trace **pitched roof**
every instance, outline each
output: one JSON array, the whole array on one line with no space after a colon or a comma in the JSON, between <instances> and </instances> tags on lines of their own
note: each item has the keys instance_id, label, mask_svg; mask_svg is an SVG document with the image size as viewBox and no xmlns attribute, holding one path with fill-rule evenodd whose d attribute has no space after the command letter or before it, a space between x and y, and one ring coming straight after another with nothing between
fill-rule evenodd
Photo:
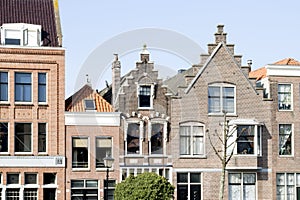
<instances>
[{"instance_id":1,"label":"pitched roof","mask_svg":"<svg viewBox=\"0 0 300 200\"><path fill-rule=\"evenodd\" d=\"M256 80L261 80L261 79L266 77L267 75L267 71L265 67L261 67L263 68L260 68L256 70L250 72L249 74L249 78L256 78ZM300 66L300 62L292 58L285 58L285 59L278 61L272 64L275 65L283 65L296 66Z\"/></svg>"},{"instance_id":2,"label":"pitched roof","mask_svg":"<svg viewBox=\"0 0 300 200\"><path fill-rule=\"evenodd\" d=\"M300 66L300 62L292 58L287 58L282 60L281 60L274 63L274 64L279 65L289 65Z\"/></svg>"},{"instance_id":3,"label":"pitched roof","mask_svg":"<svg viewBox=\"0 0 300 200\"><path fill-rule=\"evenodd\" d=\"M265 67L261 67L263 68L260 68L256 70L249 72L249 78L256 78L256 80L259 80L266 77L266 75L267 71Z\"/></svg>"},{"instance_id":4,"label":"pitched roof","mask_svg":"<svg viewBox=\"0 0 300 200\"><path fill-rule=\"evenodd\" d=\"M42 29L42 36L43 46L59 47L57 27L55 16L55 12L53 0L0 0L0 26L5 23L25 23L32 24L41 25Z\"/></svg>"},{"instance_id":5,"label":"pitched roof","mask_svg":"<svg viewBox=\"0 0 300 200\"><path fill-rule=\"evenodd\" d=\"M65 101L65 110L71 112L85 112L85 104L84 100L89 99L94 100L95 106L95 111L98 112L112 112L113 110L111 105L101 96L95 91L92 89L90 85L86 84L79 90L74 94L67 99Z\"/></svg>"}]
</instances>

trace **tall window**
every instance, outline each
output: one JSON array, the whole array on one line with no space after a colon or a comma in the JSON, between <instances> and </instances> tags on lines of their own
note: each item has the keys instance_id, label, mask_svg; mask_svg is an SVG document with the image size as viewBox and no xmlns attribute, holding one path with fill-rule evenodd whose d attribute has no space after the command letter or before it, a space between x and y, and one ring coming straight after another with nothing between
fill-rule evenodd
<instances>
[{"instance_id":1,"label":"tall window","mask_svg":"<svg viewBox=\"0 0 300 200\"><path fill-rule=\"evenodd\" d=\"M292 125L290 124L279 124L279 155L292 155Z\"/></svg>"},{"instance_id":2,"label":"tall window","mask_svg":"<svg viewBox=\"0 0 300 200\"><path fill-rule=\"evenodd\" d=\"M8 101L8 72L0 72L0 101Z\"/></svg>"},{"instance_id":3,"label":"tall window","mask_svg":"<svg viewBox=\"0 0 300 200\"><path fill-rule=\"evenodd\" d=\"M37 174L35 173L25 173L25 186L23 194L24 193L23 197L24 195L24 200L37 200L37 188L33 188L33 187L37 187ZM27 185L31 185L32 186L29 186ZM28 188L26 187L28 186Z\"/></svg>"},{"instance_id":4,"label":"tall window","mask_svg":"<svg viewBox=\"0 0 300 200\"><path fill-rule=\"evenodd\" d=\"M127 154L139 154L141 153L140 142L140 124L138 123L129 123L128 125L127 136L127 140L126 144L127 150Z\"/></svg>"},{"instance_id":5,"label":"tall window","mask_svg":"<svg viewBox=\"0 0 300 200\"><path fill-rule=\"evenodd\" d=\"M164 133L163 135L164 129L164 124L158 123L152 123L151 126L151 138L150 140L151 154L161 154L163 153L164 139Z\"/></svg>"},{"instance_id":6,"label":"tall window","mask_svg":"<svg viewBox=\"0 0 300 200\"><path fill-rule=\"evenodd\" d=\"M223 110L228 113L235 113L235 88L236 87L225 84L227 85L212 85L208 87L208 112L211 113L221 113L224 111Z\"/></svg>"},{"instance_id":7,"label":"tall window","mask_svg":"<svg viewBox=\"0 0 300 200\"><path fill-rule=\"evenodd\" d=\"M15 75L15 101L18 102L31 102L32 90L32 85L31 87L32 82L31 77L31 73L20 73L16 72Z\"/></svg>"},{"instance_id":8,"label":"tall window","mask_svg":"<svg viewBox=\"0 0 300 200\"><path fill-rule=\"evenodd\" d=\"M237 128L237 138L238 136L237 143L237 153L240 154L254 154L255 148L254 149L255 143L255 126L253 125L238 125Z\"/></svg>"},{"instance_id":9,"label":"tall window","mask_svg":"<svg viewBox=\"0 0 300 200\"><path fill-rule=\"evenodd\" d=\"M300 197L300 174L298 173L277 173L276 176L276 180L277 190L276 188L277 194L277 200L281 200L292 199L290 200L299 199Z\"/></svg>"},{"instance_id":10,"label":"tall window","mask_svg":"<svg viewBox=\"0 0 300 200\"><path fill-rule=\"evenodd\" d=\"M8 152L8 123L0 122L0 152Z\"/></svg>"},{"instance_id":11,"label":"tall window","mask_svg":"<svg viewBox=\"0 0 300 200\"><path fill-rule=\"evenodd\" d=\"M229 173L228 176L229 186L228 191L229 189L229 199L232 200L249 200L247 199L255 200L256 198L256 174L254 173Z\"/></svg>"},{"instance_id":12,"label":"tall window","mask_svg":"<svg viewBox=\"0 0 300 200\"><path fill-rule=\"evenodd\" d=\"M75 168L88 168L89 161L88 142L88 138L83 138L75 137L77 138L72 138L72 167Z\"/></svg>"},{"instance_id":13,"label":"tall window","mask_svg":"<svg viewBox=\"0 0 300 200\"><path fill-rule=\"evenodd\" d=\"M46 102L47 97L46 90L46 73L38 73L38 102Z\"/></svg>"},{"instance_id":14,"label":"tall window","mask_svg":"<svg viewBox=\"0 0 300 200\"><path fill-rule=\"evenodd\" d=\"M180 155L203 155L204 153L204 127L198 123L188 123L184 124L180 124Z\"/></svg>"},{"instance_id":15,"label":"tall window","mask_svg":"<svg viewBox=\"0 0 300 200\"><path fill-rule=\"evenodd\" d=\"M47 140L46 127L46 123L39 123L38 126L38 152L45 153L47 149L46 146L47 148Z\"/></svg>"},{"instance_id":16,"label":"tall window","mask_svg":"<svg viewBox=\"0 0 300 200\"><path fill-rule=\"evenodd\" d=\"M152 85L140 85L139 88L138 97L138 101L139 105L138 103L139 108L148 108L152 107L152 99L151 95L153 92L152 93L153 87L150 86Z\"/></svg>"},{"instance_id":17,"label":"tall window","mask_svg":"<svg viewBox=\"0 0 300 200\"><path fill-rule=\"evenodd\" d=\"M112 156L112 139L109 137L103 137L99 138L96 138L96 168L105 167L103 158L107 157L105 156L107 155Z\"/></svg>"},{"instance_id":18,"label":"tall window","mask_svg":"<svg viewBox=\"0 0 300 200\"><path fill-rule=\"evenodd\" d=\"M57 185L56 180L56 173L44 173L43 176L43 185L44 183L43 194L44 198L48 197L47 198L47 200L56 200L56 189Z\"/></svg>"},{"instance_id":19,"label":"tall window","mask_svg":"<svg viewBox=\"0 0 300 200\"><path fill-rule=\"evenodd\" d=\"M199 173L177 173L177 199L186 199L201 200L201 174Z\"/></svg>"},{"instance_id":20,"label":"tall window","mask_svg":"<svg viewBox=\"0 0 300 200\"><path fill-rule=\"evenodd\" d=\"M15 152L31 152L32 144L32 138L31 123L16 123L15 126Z\"/></svg>"},{"instance_id":21,"label":"tall window","mask_svg":"<svg viewBox=\"0 0 300 200\"><path fill-rule=\"evenodd\" d=\"M281 110L292 110L292 85L290 84L278 84L278 109Z\"/></svg>"},{"instance_id":22,"label":"tall window","mask_svg":"<svg viewBox=\"0 0 300 200\"><path fill-rule=\"evenodd\" d=\"M88 199L94 200L98 199L98 180L71 180L71 200L83 200L85 199L90 200Z\"/></svg>"},{"instance_id":23,"label":"tall window","mask_svg":"<svg viewBox=\"0 0 300 200\"><path fill-rule=\"evenodd\" d=\"M20 199L20 189L18 188L7 188L6 191L6 200L14 200L18 199L16 200Z\"/></svg>"}]
</instances>

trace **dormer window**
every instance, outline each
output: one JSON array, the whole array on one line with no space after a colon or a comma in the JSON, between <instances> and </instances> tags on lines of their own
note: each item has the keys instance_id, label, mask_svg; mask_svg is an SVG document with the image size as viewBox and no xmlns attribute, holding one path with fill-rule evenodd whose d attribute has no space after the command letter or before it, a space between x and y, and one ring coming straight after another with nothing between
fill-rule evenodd
<instances>
[{"instance_id":1,"label":"dormer window","mask_svg":"<svg viewBox=\"0 0 300 200\"><path fill-rule=\"evenodd\" d=\"M1 44L4 45L8 45L27 46L41 46L41 26L39 25L28 24L22 23L13 23L9 24L3 24L1 27Z\"/></svg>"},{"instance_id":2,"label":"dormer window","mask_svg":"<svg viewBox=\"0 0 300 200\"><path fill-rule=\"evenodd\" d=\"M153 97L154 89L153 85L139 85L138 92L138 107L141 108L152 108L153 106Z\"/></svg>"},{"instance_id":3,"label":"dormer window","mask_svg":"<svg viewBox=\"0 0 300 200\"><path fill-rule=\"evenodd\" d=\"M94 100L92 99L86 99L84 100L85 106L85 110L88 111L94 111L96 109Z\"/></svg>"}]
</instances>

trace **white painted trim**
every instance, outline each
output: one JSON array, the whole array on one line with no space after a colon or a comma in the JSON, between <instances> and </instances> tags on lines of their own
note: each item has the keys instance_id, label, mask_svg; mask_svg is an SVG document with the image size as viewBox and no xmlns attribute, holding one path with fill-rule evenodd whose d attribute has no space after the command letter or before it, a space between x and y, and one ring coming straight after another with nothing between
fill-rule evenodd
<instances>
[{"instance_id":1,"label":"white painted trim","mask_svg":"<svg viewBox=\"0 0 300 200\"><path fill-rule=\"evenodd\" d=\"M93 126L120 126L120 114L122 113L116 112L65 112L65 125L74 125Z\"/></svg>"},{"instance_id":2,"label":"white painted trim","mask_svg":"<svg viewBox=\"0 0 300 200\"><path fill-rule=\"evenodd\" d=\"M0 167L48 167L46 168L53 167L65 167L65 157L61 156L0 156ZM61 163L58 163L58 161L61 161Z\"/></svg>"},{"instance_id":3,"label":"white painted trim","mask_svg":"<svg viewBox=\"0 0 300 200\"><path fill-rule=\"evenodd\" d=\"M282 65L268 65L265 67L267 70L267 76L289 76L296 77L300 76L300 66Z\"/></svg>"}]
</instances>

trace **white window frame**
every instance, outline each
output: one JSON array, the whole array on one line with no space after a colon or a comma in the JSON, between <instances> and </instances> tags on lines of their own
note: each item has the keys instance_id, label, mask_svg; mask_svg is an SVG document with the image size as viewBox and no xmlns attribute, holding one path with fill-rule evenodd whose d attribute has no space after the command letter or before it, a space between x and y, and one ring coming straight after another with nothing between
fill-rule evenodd
<instances>
[{"instance_id":1,"label":"white window frame","mask_svg":"<svg viewBox=\"0 0 300 200\"><path fill-rule=\"evenodd\" d=\"M9 103L10 99L10 76L9 78L10 74L8 71L0 71L0 73L7 73L7 101L0 100L0 103ZM3 83L4 85L4 82Z\"/></svg>"},{"instance_id":2,"label":"white window frame","mask_svg":"<svg viewBox=\"0 0 300 200\"><path fill-rule=\"evenodd\" d=\"M164 120L149 120L148 123L148 135L149 151L149 155L165 155L166 153L167 132L168 122ZM159 124L163 126L162 141L160 142L164 143L162 145L162 152L160 153L152 153L152 145L151 141L152 135L152 125L154 124Z\"/></svg>"},{"instance_id":3,"label":"white window frame","mask_svg":"<svg viewBox=\"0 0 300 200\"><path fill-rule=\"evenodd\" d=\"M179 124L179 150L180 157L202 157L206 155L205 134L205 126L203 123L197 122L184 122ZM183 127L190 127L190 136L189 134L190 140L190 145L189 143L190 153L188 154L181 154L181 146L184 144L181 144L181 135L180 128ZM194 154L194 141L197 136L202 137L202 150L200 147L200 152L202 151L203 153L198 154ZM202 127L203 132L202 135L194 135L193 128L194 127Z\"/></svg>"},{"instance_id":4,"label":"white window frame","mask_svg":"<svg viewBox=\"0 0 300 200\"><path fill-rule=\"evenodd\" d=\"M39 142L39 124L45 124L45 130L46 128L45 133L46 131L45 135L46 133L46 145L45 143L46 147L46 151L44 152L40 152L38 148L37 150L38 150L38 154L47 154L48 150L48 140L49 142L48 135L49 137L48 130L48 123L44 122L39 122L38 125L37 129L38 129L37 131L38 135L38 142ZM36 146L38 147L38 145Z\"/></svg>"},{"instance_id":5,"label":"white window frame","mask_svg":"<svg viewBox=\"0 0 300 200\"><path fill-rule=\"evenodd\" d=\"M292 172L291 173L287 172L278 172L280 173L276 173L276 191L278 191L276 194L276 199L281 200L283 200L288 199L287 194L288 196L288 192L293 192L294 196L293 200L294 199L297 199L297 189L299 189L300 191L300 173L296 173ZM279 187L281 186L283 190L283 199L279 199L277 195L279 191L280 192L281 192ZM278 177L279 175L283 175L283 184L282 182L279 186L278 180L279 181ZM294 184L289 184L287 183L288 179L293 177L293 180L289 180ZM288 177L289 175L289 178Z\"/></svg>"},{"instance_id":6,"label":"white window frame","mask_svg":"<svg viewBox=\"0 0 300 200\"><path fill-rule=\"evenodd\" d=\"M172 168L166 167L121 167L120 170L120 180L124 180L131 175L136 176L143 173L147 172L151 172L155 173L164 177L171 183L172 183Z\"/></svg>"},{"instance_id":7,"label":"white window frame","mask_svg":"<svg viewBox=\"0 0 300 200\"><path fill-rule=\"evenodd\" d=\"M32 72L16 71L14 73L14 81L15 79L14 86L14 90L15 88L14 95L14 100L15 104L32 104L33 100L33 76ZM16 80L16 74L31 74L30 93L31 91L30 101L16 101L16 83L17 85ZM22 83L22 85L27 85L23 83Z\"/></svg>"},{"instance_id":8,"label":"white window frame","mask_svg":"<svg viewBox=\"0 0 300 200\"><path fill-rule=\"evenodd\" d=\"M178 174L187 174L187 178L188 178L187 182L179 182L178 177L177 180L177 192L179 191L178 186L183 185L187 186L188 192L188 199L192 199L191 196L192 195L191 192L191 186L195 185L199 185L200 184L200 192L201 198L199 199L203 199L203 173L196 171L197 172L193 172L187 171L189 172L178 172L177 171L176 176L178 176ZM191 174L199 174L200 176L200 183L199 182L195 183L194 184L191 180ZM177 195L177 199L179 199L179 198ZM176 194L178 195L178 193Z\"/></svg>"},{"instance_id":9,"label":"white window frame","mask_svg":"<svg viewBox=\"0 0 300 200\"><path fill-rule=\"evenodd\" d=\"M232 84L224 83L213 83L208 85L208 104L207 102L208 108L208 114L211 115L223 115L224 106L223 103L223 88L228 87L233 88L234 92L234 100L233 104L234 108L233 107L234 111L232 112L226 112L227 115L235 115L236 113L236 85ZM220 111L218 112L210 111L210 101L209 88L211 88L212 87L219 87L220 91L220 97L219 95L220 101Z\"/></svg>"},{"instance_id":10,"label":"white window frame","mask_svg":"<svg viewBox=\"0 0 300 200\"><path fill-rule=\"evenodd\" d=\"M142 146L143 148L144 132L144 122L141 120L127 120L129 121L125 121L124 132L125 154L126 155L134 156L135 155L141 155L143 154L142 150L143 150ZM133 124L131 123L135 124L139 124L139 152L135 153L128 153L127 136L128 135L127 133L129 128L129 124Z\"/></svg>"},{"instance_id":11,"label":"white window frame","mask_svg":"<svg viewBox=\"0 0 300 200\"><path fill-rule=\"evenodd\" d=\"M71 145L72 149L71 156L71 166L73 171L77 171L88 170L90 169L90 161L91 163L90 156L91 152L90 151L90 138L87 136L72 136L71 139ZM74 149L73 144L73 139L86 139L87 141L88 161L88 166L86 167L73 167L73 147Z\"/></svg>"},{"instance_id":12,"label":"white window frame","mask_svg":"<svg viewBox=\"0 0 300 200\"><path fill-rule=\"evenodd\" d=\"M279 124L278 125L278 155L281 157L293 157L294 155L294 133L295 135L294 130L294 124L288 123L281 123ZM279 144L280 146L280 126L283 125L290 125L291 127L291 133L292 135L290 139L291 141L291 154L280 154L281 150Z\"/></svg>"},{"instance_id":13,"label":"white window frame","mask_svg":"<svg viewBox=\"0 0 300 200\"><path fill-rule=\"evenodd\" d=\"M139 84L137 87L137 97L138 105L138 109L153 109L153 105L154 93L154 84ZM140 88L143 87L149 87L150 85L150 106L148 107L144 107L140 106Z\"/></svg>"},{"instance_id":14,"label":"white window frame","mask_svg":"<svg viewBox=\"0 0 300 200\"><path fill-rule=\"evenodd\" d=\"M38 94L37 99L38 97L38 103L41 104L47 104L48 100L48 73L46 72L39 72L37 73L38 85ZM45 74L46 81L45 86L45 99L46 97L45 101L39 101L39 94L40 96L39 89L40 85L41 85L39 81L39 75L41 74ZM42 85L44 85L43 83Z\"/></svg>"},{"instance_id":15,"label":"white window frame","mask_svg":"<svg viewBox=\"0 0 300 200\"><path fill-rule=\"evenodd\" d=\"M255 174L255 199L259 199L258 198L257 192L258 194L257 187L257 173L255 172L229 172L228 175L228 199L231 200L230 187L229 189L230 185L235 185L236 185L240 187L241 194L240 194L241 196L237 199L239 199L243 200L244 198L244 175L247 174ZM241 175L240 184L236 183L232 183L230 184L230 177L229 179L230 174L239 174ZM250 184L248 185L252 185L254 184Z\"/></svg>"},{"instance_id":16,"label":"white window frame","mask_svg":"<svg viewBox=\"0 0 300 200\"><path fill-rule=\"evenodd\" d=\"M71 191L74 190L89 190L89 189L93 190L97 190L97 198L99 199L100 186L99 181L100 180L94 179L72 179L71 181L71 185L73 180L74 181L82 181L83 183L83 187L72 187L72 184L70 187L71 187ZM97 182L97 186L95 187L88 187L87 184L88 181L95 181ZM73 195L71 193L71 197L81 197L84 195L82 194L77 194L77 193ZM95 197L95 195L91 194L89 195Z\"/></svg>"},{"instance_id":17,"label":"white window frame","mask_svg":"<svg viewBox=\"0 0 300 200\"><path fill-rule=\"evenodd\" d=\"M111 153L111 155L105 155L108 156L113 157L114 153L113 155L113 137L109 136L97 136L95 139L95 163L96 169L102 169L106 167L106 166L103 165L103 167L98 167L97 164L97 147L98 139L110 139L111 145L110 149ZM113 168L113 167L114 166L110 167Z\"/></svg>"},{"instance_id":18,"label":"white window frame","mask_svg":"<svg viewBox=\"0 0 300 200\"><path fill-rule=\"evenodd\" d=\"M277 92L278 102L278 111L292 111L293 109L293 84L289 83L278 83L278 88L277 86L278 90ZM280 91L280 89L279 91L280 86L284 86L285 85L289 85L290 87L290 91L286 92L287 91L281 92L281 93L285 94L290 93L290 97L289 97L290 99L285 101L288 102L286 104L282 103L279 102L280 96L279 98L280 94L279 95ZM283 108L285 105L286 107L290 106L290 108L286 109ZM283 103L285 100L282 100ZM282 108L279 107L281 106Z\"/></svg>"}]
</instances>

